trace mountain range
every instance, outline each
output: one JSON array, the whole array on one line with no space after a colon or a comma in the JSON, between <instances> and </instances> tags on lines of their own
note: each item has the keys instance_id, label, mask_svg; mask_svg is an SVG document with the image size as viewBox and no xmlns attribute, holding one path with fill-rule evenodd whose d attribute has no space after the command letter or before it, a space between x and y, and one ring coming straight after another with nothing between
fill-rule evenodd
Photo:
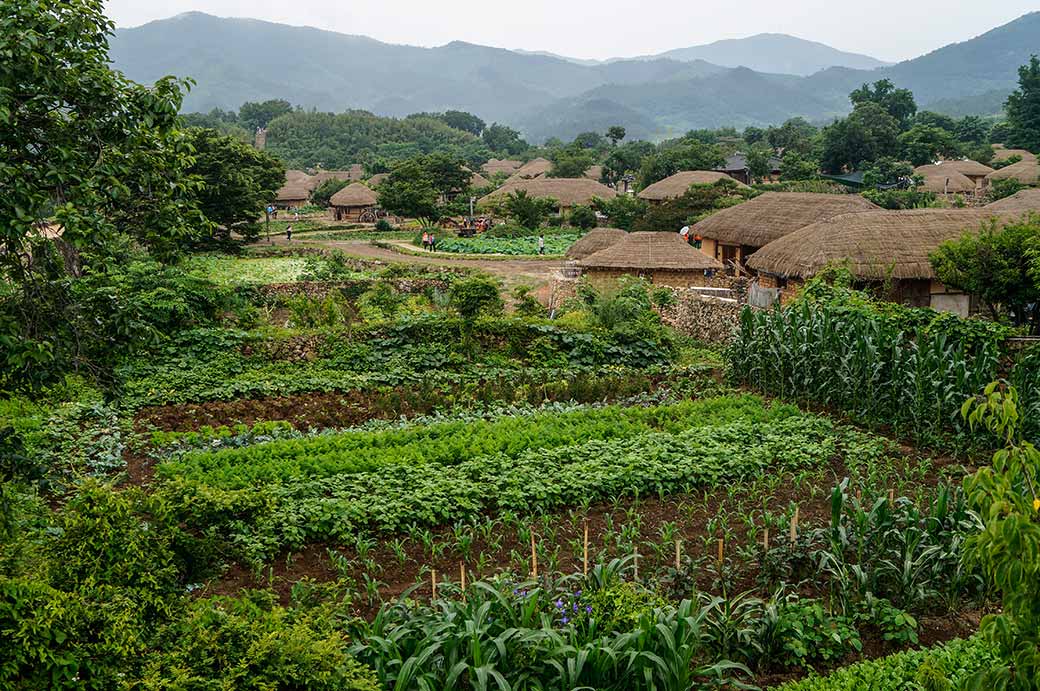
<instances>
[{"instance_id":1,"label":"mountain range","mask_svg":"<svg viewBox=\"0 0 1040 691\"><path fill-rule=\"evenodd\" d=\"M956 115L994 113L1017 82L1017 70L1040 46L1040 12L1034 12L963 43L950 44L924 56L892 65L786 35L768 34L669 51L653 56L597 62L576 60L550 54L508 50L458 42L432 48L388 44L367 37L246 19L227 19L194 12L115 32L109 52L114 66L136 81L150 83L167 74L193 78L196 84L183 104L186 111L236 108L244 102L279 97L309 109L340 111L356 108L394 117L421 111L463 110L519 128L531 141L623 124L632 138L659 139L699 127L769 125L797 116L823 122L849 111L848 93L863 83L885 78L913 90L921 107L934 106Z\"/></svg>"}]
</instances>

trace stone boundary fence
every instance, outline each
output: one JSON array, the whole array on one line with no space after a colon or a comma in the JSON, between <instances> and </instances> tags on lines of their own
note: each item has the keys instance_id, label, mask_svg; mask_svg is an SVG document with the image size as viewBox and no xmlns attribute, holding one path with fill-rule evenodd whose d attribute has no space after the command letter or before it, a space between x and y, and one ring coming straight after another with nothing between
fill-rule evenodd
<instances>
[{"instance_id":1,"label":"stone boundary fence","mask_svg":"<svg viewBox=\"0 0 1040 691\"><path fill-rule=\"evenodd\" d=\"M675 299L674 304L659 309L663 322L681 333L708 344L723 345L728 344L739 324L740 314L748 299L748 285L745 279L730 280L729 287L696 287L672 289Z\"/></svg>"}]
</instances>

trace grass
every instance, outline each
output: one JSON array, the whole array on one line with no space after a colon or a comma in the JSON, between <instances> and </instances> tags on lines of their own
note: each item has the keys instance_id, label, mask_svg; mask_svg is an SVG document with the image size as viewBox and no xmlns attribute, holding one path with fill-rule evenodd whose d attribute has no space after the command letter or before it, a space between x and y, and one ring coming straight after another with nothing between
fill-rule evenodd
<instances>
[{"instance_id":1,"label":"grass","mask_svg":"<svg viewBox=\"0 0 1040 691\"><path fill-rule=\"evenodd\" d=\"M212 281L220 285L285 283L297 281L305 267L306 260L301 257L281 257L247 258L211 255L202 255L191 258L188 263L188 268L203 274Z\"/></svg>"}]
</instances>

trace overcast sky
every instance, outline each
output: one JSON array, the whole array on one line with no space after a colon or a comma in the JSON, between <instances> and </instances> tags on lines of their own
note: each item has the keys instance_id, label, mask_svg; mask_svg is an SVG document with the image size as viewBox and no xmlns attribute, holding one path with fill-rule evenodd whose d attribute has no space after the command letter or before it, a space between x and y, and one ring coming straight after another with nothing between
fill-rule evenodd
<instances>
[{"instance_id":1,"label":"overcast sky","mask_svg":"<svg viewBox=\"0 0 1040 691\"><path fill-rule=\"evenodd\" d=\"M129 27L192 10L228 17L248 17L364 35L388 42L434 47L455 40L507 48L550 51L584 59L634 56L766 32L787 33L892 62L915 57L950 43L966 40L1038 8L1036 0L875 0L869 3L846 0L652 0L526 0L508 3L492 0L218 0L107 0L108 14L121 27Z\"/></svg>"}]
</instances>

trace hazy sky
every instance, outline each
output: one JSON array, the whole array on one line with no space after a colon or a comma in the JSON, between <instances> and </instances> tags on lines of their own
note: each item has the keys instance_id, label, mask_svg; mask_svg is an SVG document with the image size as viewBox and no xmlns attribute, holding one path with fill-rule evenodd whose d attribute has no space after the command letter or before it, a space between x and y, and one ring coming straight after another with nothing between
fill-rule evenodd
<instances>
[{"instance_id":1,"label":"hazy sky","mask_svg":"<svg viewBox=\"0 0 1040 691\"><path fill-rule=\"evenodd\" d=\"M550 51L584 59L639 55L765 32L787 33L890 61L912 58L952 42L963 41L1039 8L1036 0L875 0L869 3L846 0L653 0L525 0L507 3L497 0L209 0L107 0L108 14L121 27L134 26L194 9L220 16L257 18L282 23L313 26L346 33L366 35L386 42L433 46L459 40L500 47Z\"/></svg>"}]
</instances>

